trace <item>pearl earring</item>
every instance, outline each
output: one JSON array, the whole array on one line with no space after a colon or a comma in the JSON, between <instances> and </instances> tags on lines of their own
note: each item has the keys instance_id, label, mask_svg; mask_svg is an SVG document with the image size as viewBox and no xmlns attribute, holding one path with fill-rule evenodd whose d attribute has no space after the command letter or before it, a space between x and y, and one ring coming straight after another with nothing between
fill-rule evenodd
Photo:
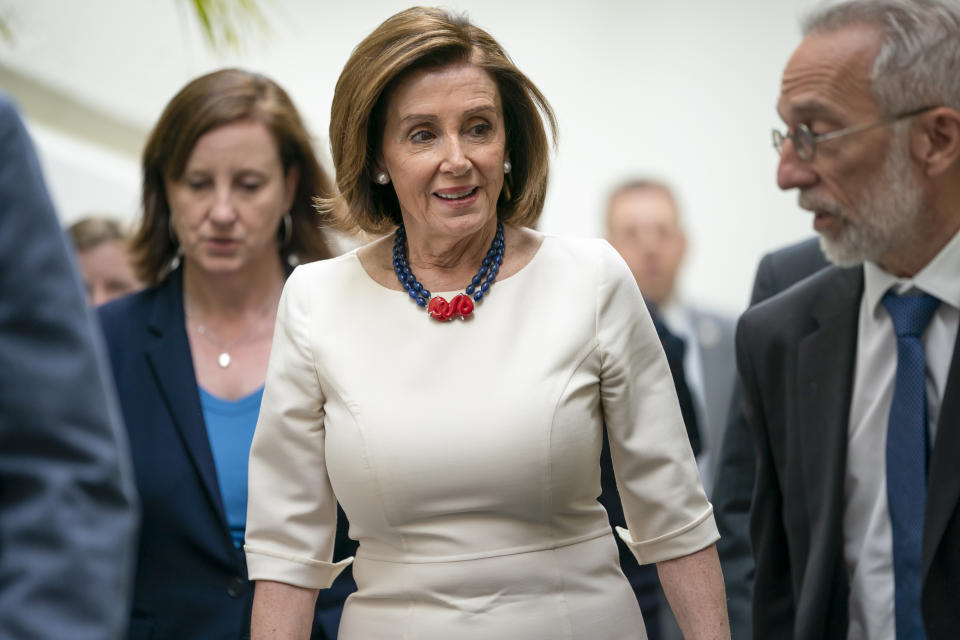
<instances>
[{"instance_id":1,"label":"pearl earring","mask_svg":"<svg viewBox=\"0 0 960 640\"><path fill-rule=\"evenodd\" d=\"M386 172L382 172L377 173L376 178L376 182L381 185L386 185L389 181L389 177Z\"/></svg>"},{"instance_id":2,"label":"pearl earring","mask_svg":"<svg viewBox=\"0 0 960 640\"><path fill-rule=\"evenodd\" d=\"M507 174L511 172L512 166L511 162L509 160L505 160L503 165L504 173Z\"/></svg>"}]
</instances>

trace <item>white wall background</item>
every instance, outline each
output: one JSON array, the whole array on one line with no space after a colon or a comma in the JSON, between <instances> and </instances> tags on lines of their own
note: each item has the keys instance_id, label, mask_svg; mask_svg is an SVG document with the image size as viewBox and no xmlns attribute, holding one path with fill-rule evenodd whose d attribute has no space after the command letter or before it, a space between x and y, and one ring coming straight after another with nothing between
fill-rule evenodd
<instances>
[{"instance_id":1,"label":"white wall background","mask_svg":"<svg viewBox=\"0 0 960 640\"><path fill-rule=\"evenodd\" d=\"M499 40L521 68L541 88L556 110L562 132L553 164L549 197L540 228L548 233L600 236L606 194L618 181L637 175L653 175L674 184L683 207L692 249L680 283L687 300L737 313L746 304L757 260L766 251L810 235L810 219L796 207L796 196L779 192L774 181L776 158L770 145L770 127L781 125L774 109L782 67L799 40L798 18L810 0L678 0L672 3L643 0L557 0L543 4L500 0L449 0L444 6L463 11ZM253 33L241 52L211 54L183 0L8 0L0 13L16 35L13 43L0 42L0 64L89 106L93 110L146 133L170 97L191 78L222 66L241 66L268 74L290 92L316 138L319 156L329 165L327 131L333 87L351 48L385 18L409 4L398 1L327 2L316 0L260 0L269 22L269 33ZM66 223L93 209L132 218L137 214L138 158L101 144L68 125L34 120L26 109L56 203Z\"/></svg>"}]
</instances>

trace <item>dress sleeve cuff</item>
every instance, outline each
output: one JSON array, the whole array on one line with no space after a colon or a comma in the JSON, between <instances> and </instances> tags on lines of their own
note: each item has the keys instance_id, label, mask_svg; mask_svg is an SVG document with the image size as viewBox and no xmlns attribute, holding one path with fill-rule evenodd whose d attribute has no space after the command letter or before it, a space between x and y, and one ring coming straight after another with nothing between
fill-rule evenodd
<instances>
[{"instance_id":1,"label":"dress sleeve cuff","mask_svg":"<svg viewBox=\"0 0 960 640\"><path fill-rule=\"evenodd\" d=\"M249 580L269 580L312 589L325 589L330 587L337 576L354 561L352 556L336 563L320 561L266 550L245 545L244 548L247 564Z\"/></svg>"},{"instance_id":2,"label":"dress sleeve cuff","mask_svg":"<svg viewBox=\"0 0 960 640\"><path fill-rule=\"evenodd\" d=\"M624 541L641 565L653 563L685 556L705 548L717 541L720 536L713 515L712 505L708 505L708 509L692 522L677 530L650 540L640 541L634 541L628 529L621 527L616 527L619 537Z\"/></svg>"}]
</instances>

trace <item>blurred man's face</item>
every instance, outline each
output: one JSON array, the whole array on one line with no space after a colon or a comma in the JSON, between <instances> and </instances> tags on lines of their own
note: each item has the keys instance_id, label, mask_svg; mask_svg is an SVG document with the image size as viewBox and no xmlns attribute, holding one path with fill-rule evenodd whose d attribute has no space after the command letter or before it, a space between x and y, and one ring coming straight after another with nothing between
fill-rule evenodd
<instances>
[{"instance_id":1,"label":"blurred man's face","mask_svg":"<svg viewBox=\"0 0 960 640\"><path fill-rule=\"evenodd\" d=\"M647 299L659 306L663 306L673 294L677 274L684 255L686 244L684 233L680 227L673 200L663 190L655 188L628 189L615 196L611 203L608 218L608 240L624 259L632 271L641 291Z\"/></svg>"}]
</instances>

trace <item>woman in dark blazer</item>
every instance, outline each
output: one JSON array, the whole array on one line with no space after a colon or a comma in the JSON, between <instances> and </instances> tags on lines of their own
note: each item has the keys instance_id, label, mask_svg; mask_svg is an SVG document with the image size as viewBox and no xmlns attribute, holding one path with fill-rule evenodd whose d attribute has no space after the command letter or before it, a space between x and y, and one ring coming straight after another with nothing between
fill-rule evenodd
<instances>
[{"instance_id":1,"label":"woman in dark blazer","mask_svg":"<svg viewBox=\"0 0 960 640\"><path fill-rule=\"evenodd\" d=\"M331 195L330 182L319 167L299 115L286 93L268 78L239 70L223 70L193 80L171 100L152 133L143 154L143 218L131 247L139 277L150 285L147 290L101 307L101 317L131 445L143 512L130 631L130 638L170 638L238 639L248 637L252 592L242 551L246 505L246 464L265 377L278 299L291 264L330 256L312 208L313 197ZM343 598L354 588L348 575L334 594L318 607L313 638L334 638Z\"/></svg>"}]
</instances>

